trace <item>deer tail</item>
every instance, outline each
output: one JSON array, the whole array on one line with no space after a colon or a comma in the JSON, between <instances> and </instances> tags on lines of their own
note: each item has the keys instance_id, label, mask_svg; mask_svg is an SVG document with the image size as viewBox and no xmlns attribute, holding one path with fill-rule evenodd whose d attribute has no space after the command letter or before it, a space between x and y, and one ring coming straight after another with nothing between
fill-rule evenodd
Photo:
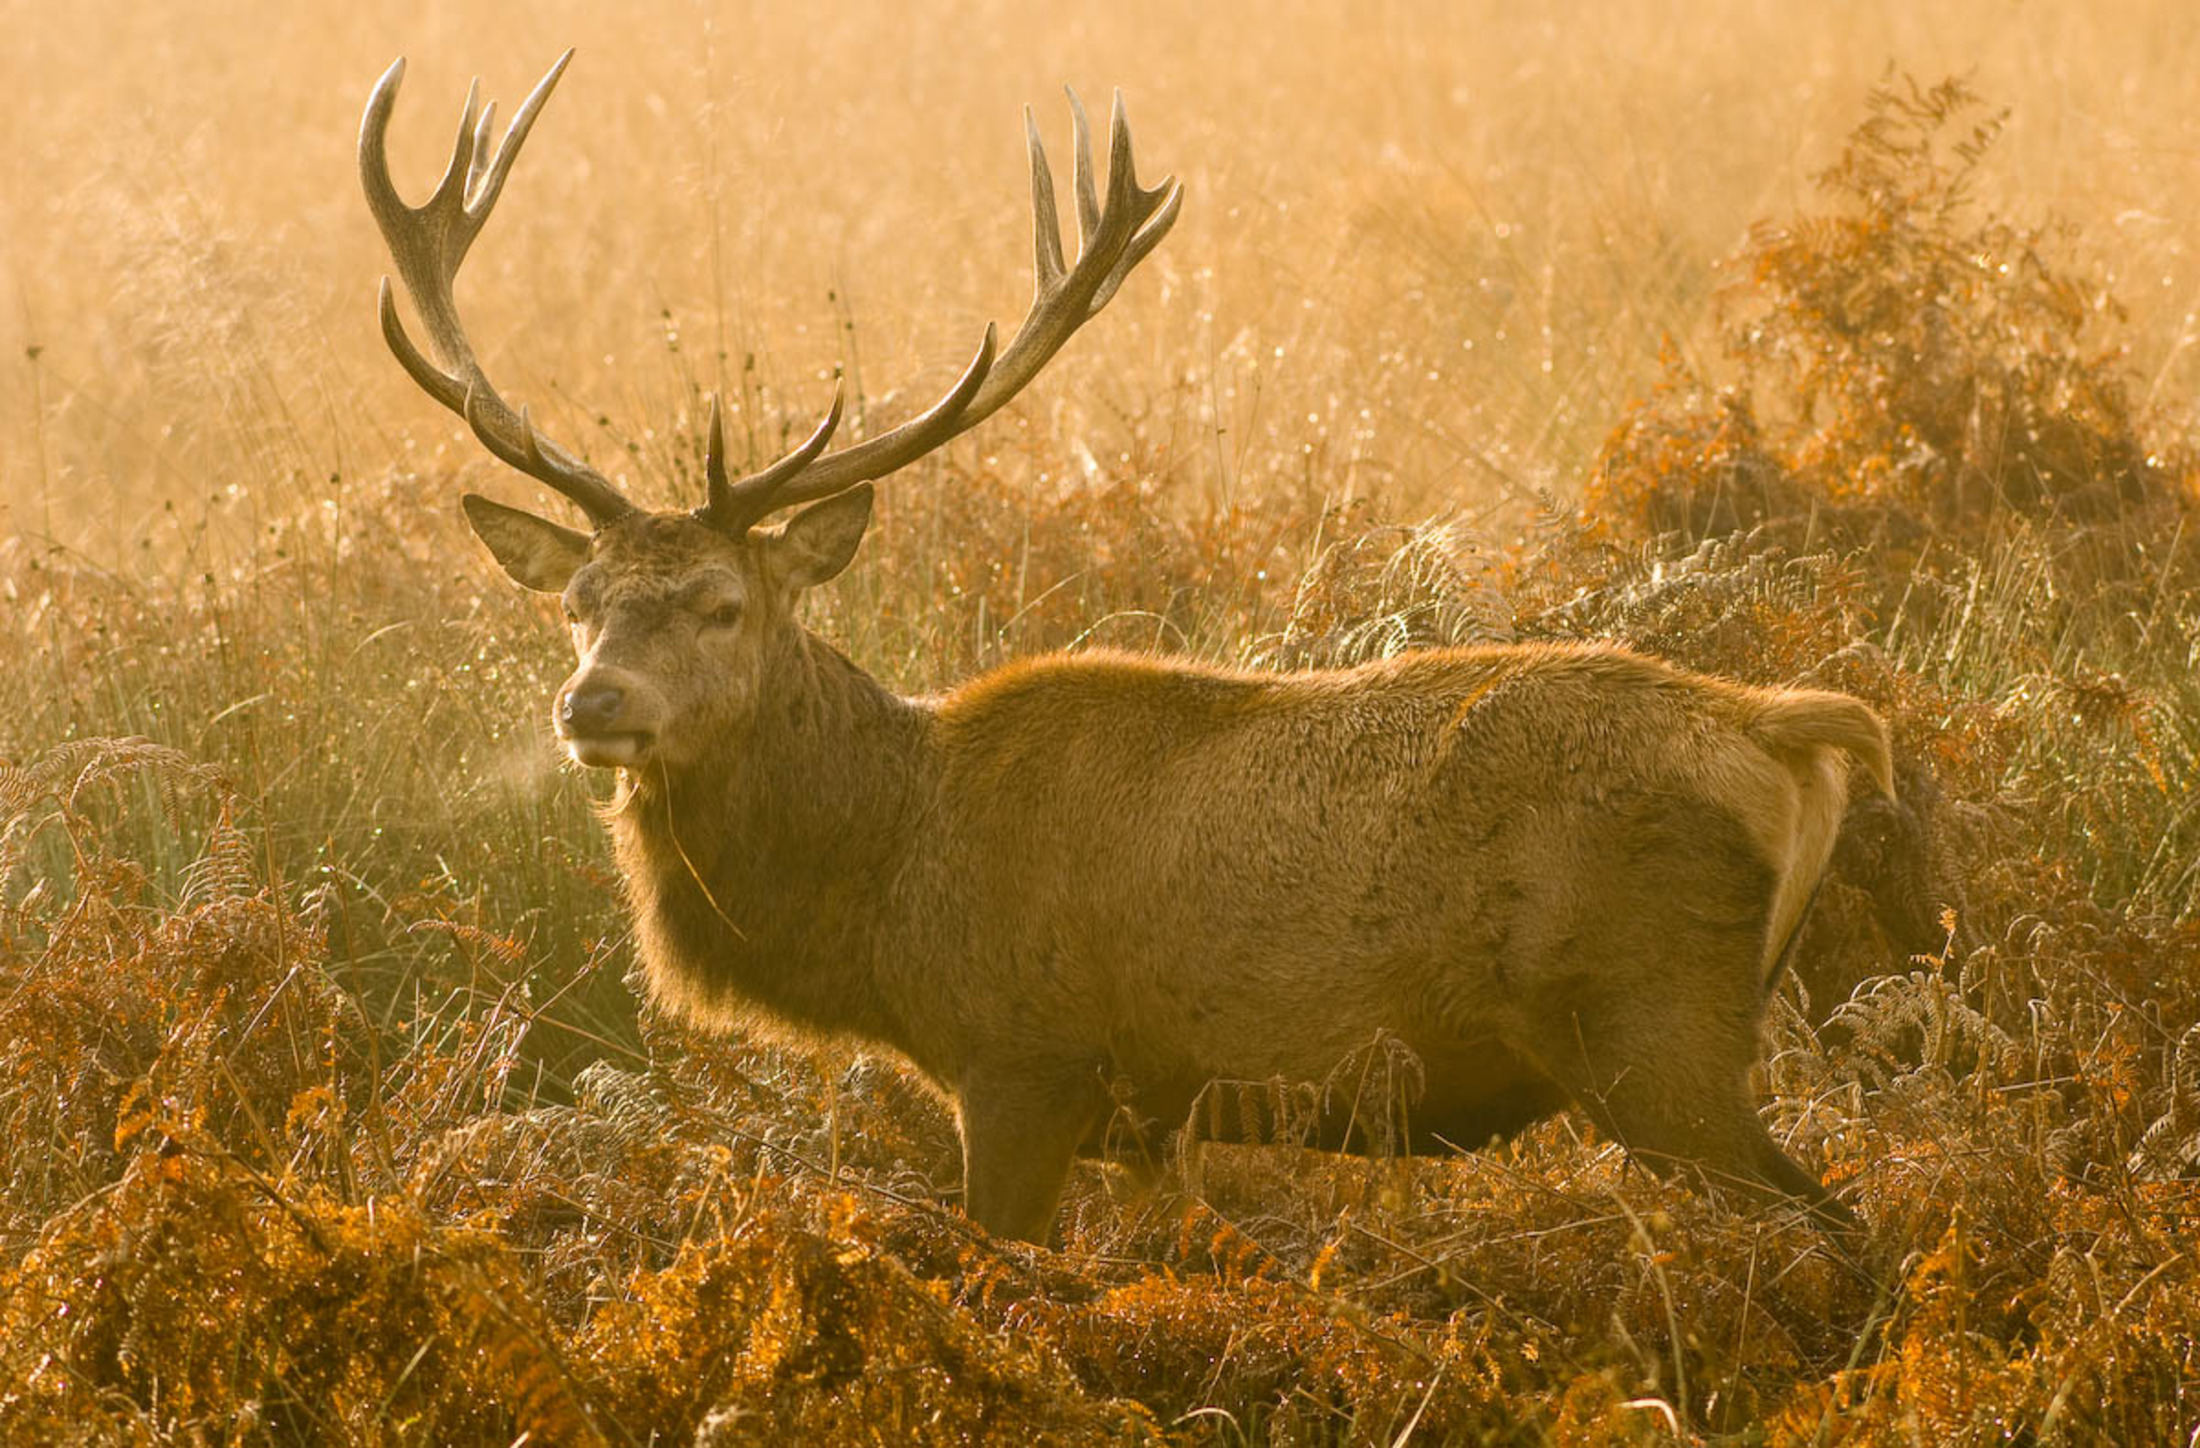
<instances>
[{"instance_id":1,"label":"deer tail","mask_svg":"<svg viewBox=\"0 0 2200 1448\"><path fill-rule=\"evenodd\" d=\"M1750 732L1763 746L1778 754L1802 754L1822 745L1842 750L1866 767L1878 789L1890 799L1895 798L1891 751L1885 724L1873 710L1852 696L1827 691L1795 690L1777 694L1766 700Z\"/></svg>"}]
</instances>

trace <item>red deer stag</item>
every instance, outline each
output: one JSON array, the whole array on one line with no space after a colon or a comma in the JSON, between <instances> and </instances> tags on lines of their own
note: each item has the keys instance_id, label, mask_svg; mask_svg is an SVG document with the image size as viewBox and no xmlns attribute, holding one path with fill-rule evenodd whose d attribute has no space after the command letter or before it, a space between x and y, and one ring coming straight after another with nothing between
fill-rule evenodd
<instances>
[{"instance_id":1,"label":"red deer stag","mask_svg":"<svg viewBox=\"0 0 2200 1448\"><path fill-rule=\"evenodd\" d=\"M555 696L553 726L574 761L619 772L610 823L653 996L698 1021L837 1036L892 1047L953 1101L964 1149L966 1210L995 1234L1044 1240L1071 1161L1128 1108L1144 1123L1181 1123L1210 1081L1320 1080L1346 1056L1388 1037L1418 1054L1424 1091L1413 1107L1414 1145L1479 1145L1571 1104L1659 1170L1681 1164L1846 1221L1844 1209L1774 1143L1755 1112L1748 1082L1767 996L1826 862L1844 811L1852 760L1892 794L1884 726L1862 703L1835 693L1740 687L1610 647L1552 645L1424 651L1342 671L1268 674L1103 652L1028 658L937 697L899 697L800 623L800 596L847 567L869 522L872 485L1000 409L1101 308L1177 219L1179 186L1140 187L1119 97L1100 183L1081 110L1075 114L1078 257L1065 265L1048 162L1029 122L1037 284L1028 317L998 356L991 328L962 377L930 410L885 433L828 453L841 402L799 449L751 476L729 480L715 404L707 448L708 500L693 512L646 513L492 390L458 321L452 281L569 55L530 94L499 145L470 93L448 171L421 207L394 193L383 146L403 61L371 93L359 149L365 193L437 359L411 343L383 281L380 323L403 368L501 460L565 495L588 515L586 533L469 494L466 518L508 574L526 588L561 593L579 665ZM1366 1139L1330 1120L1317 1139L1346 1148Z\"/></svg>"}]
</instances>

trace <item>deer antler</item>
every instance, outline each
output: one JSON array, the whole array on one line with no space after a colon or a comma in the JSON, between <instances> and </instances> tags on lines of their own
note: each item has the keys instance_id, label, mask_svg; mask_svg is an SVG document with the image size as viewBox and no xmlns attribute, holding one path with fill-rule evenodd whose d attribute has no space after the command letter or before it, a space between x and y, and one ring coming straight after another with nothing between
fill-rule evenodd
<instances>
[{"instance_id":1,"label":"deer antler","mask_svg":"<svg viewBox=\"0 0 2200 1448\"><path fill-rule=\"evenodd\" d=\"M420 207L407 206L396 193L386 158L386 132L406 63L401 57L386 71L370 95L362 121L359 150L361 178L367 201L442 368L427 360L406 333L398 317L389 278L383 278L379 296L380 322L388 345L417 385L465 420L486 448L503 462L543 482L580 506L598 527L635 510L603 475L535 431L526 408L515 412L493 389L477 360L458 317L452 291L456 273L499 196L512 165L539 112L573 56L568 49L530 93L493 152L490 147L494 102L477 111L478 82L470 86L450 162L433 195Z\"/></svg>"},{"instance_id":2,"label":"deer antler","mask_svg":"<svg viewBox=\"0 0 2200 1448\"><path fill-rule=\"evenodd\" d=\"M922 415L876 438L817 458L839 415L839 396L826 423L803 447L766 470L722 489L715 482L705 520L730 531L742 530L779 508L832 495L905 466L991 415L1026 386L1079 327L1108 303L1131 270L1153 250L1177 221L1182 186L1168 177L1151 190L1136 182L1131 139L1120 90L1115 93L1110 125L1108 182L1105 205L1096 192L1087 116L1073 90L1070 94L1076 151L1073 179L1079 222L1079 254L1075 265L1065 269L1053 178L1034 119L1025 109L1033 192L1035 292L1025 319L997 362L993 359L994 332L990 325L976 358L949 394ZM723 478L722 437L714 422L709 463L714 478Z\"/></svg>"},{"instance_id":3,"label":"deer antler","mask_svg":"<svg viewBox=\"0 0 2200 1448\"><path fill-rule=\"evenodd\" d=\"M1128 274L1164 237L1177 219L1182 188L1170 179L1151 189L1138 187L1121 93L1114 97L1106 204L1096 192L1087 116L1072 91L1080 256L1065 269L1053 180L1035 123L1026 111L1033 191L1035 294L1023 324L995 363L996 331L989 325L974 358L949 392L924 413L878 437L823 455L842 413L839 393L823 423L803 446L754 475L727 481L722 430L715 398L708 451L709 501L696 515L717 528L739 533L778 508L831 495L904 467L993 413L1031 381L1074 332L1107 304ZM470 87L450 162L433 195L419 207L408 206L395 193L386 158L386 132L406 63L400 58L385 72L368 99L360 134L360 174L369 205L441 365L431 363L405 333L386 277L379 297L380 321L388 346L420 387L464 419L491 454L575 501L599 527L635 510L605 477L535 430L525 407L516 412L497 394L480 366L458 316L452 290L457 271L495 203L531 125L573 56L569 49L528 95L500 143L490 149L494 104L477 109L478 83Z\"/></svg>"}]
</instances>

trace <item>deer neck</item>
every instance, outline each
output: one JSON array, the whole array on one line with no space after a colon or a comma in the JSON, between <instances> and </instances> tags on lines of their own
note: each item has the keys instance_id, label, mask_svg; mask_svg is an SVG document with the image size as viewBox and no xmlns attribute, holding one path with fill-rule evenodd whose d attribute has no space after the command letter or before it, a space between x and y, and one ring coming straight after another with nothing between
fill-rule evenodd
<instances>
[{"instance_id":1,"label":"deer neck","mask_svg":"<svg viewBox=\"0 0 2200 1448\"><path fill-rule=\"evenodd\" d=\"M651 982L658 997L706 1018L760 1014L810 1029L890 1041L899 1032L875 984L874 961L895 916L894 902L930 780L928 710L894 694L822 640L798 631L766 674L774 690L753 727L690 768L626 772L611 823Z\"/></svg>"}]
</instances>

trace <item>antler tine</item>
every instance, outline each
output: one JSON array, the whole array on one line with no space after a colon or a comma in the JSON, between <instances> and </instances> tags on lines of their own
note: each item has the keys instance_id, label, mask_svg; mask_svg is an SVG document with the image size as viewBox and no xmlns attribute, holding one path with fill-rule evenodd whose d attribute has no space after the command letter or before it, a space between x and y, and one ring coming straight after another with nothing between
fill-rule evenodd
<instances>
[{"instance_id":1,"label":"antler tine","mask_svg":"<svg viewBox=\"0 0 2200 1448\"><path fill-rule=\"evenodd\" d=\"M1085 109L1073 88L1064 87L1072 112L1074 149L1073 182L1079 214L1079 254L1090 249L1099 228L1101 209L1096 193L1091 157L1089 123ZM1118 89L1115 99L1120 113L1121 97Z\"/></svg>"},{"instance_id":2,"label":"antler tine","mask_svg":"<svg viewBox=\"0 0 2200 1448\"><path fill-rule=\"evenodd\" d=\"M494 394L478 384L467 392L461 412L464 418L488 451L515 469L537 477L553 465L545 455L542 442L533 426L529 409L524 404L518 412L515 426L508 432L494 428L485 414L485 405Z\"/></svg>"},{"instance_id":3,"label":"antler tine","mask_svg":"<svg viewBox=\"0 0 2200 1448\"><path fill-rule=\"evenodd\" d=\"M1144 211L1115 264L1102 279L1088 303L1088 315L1096 314L1108 304L1129 274L1157 247L1176 223L1182 202L1182 185L1167 177L1155 188L1148 190L1137 187L1133 167L1130 134L1121 90L1115 92L1111 122L1111 155L1119 155L1126 191L1137 198L1139 208Z\"/></svg>"},{"instance_id":4,"label":"antler tine","mask_svg":"<svg viewBox=\"0 0 2200 1448\"><path fill-rule=\"evenodd\" d=\"M472 243L493 208L538 113L573 57L568 49L549 70L519 108L501 141L491 148L494 103L477 110L478 82L469 88L449 163L432 196L418 208L405 203L395 191L386 156L386 134L406 63L399 57L371 92L362 120L359 156L363 191L440 364L432 363L411 340L399 319L389 278L383 280L377 308L386 342L417 385L464 419L490 453L578 503L598 527L635 510L607 479L572 454L536 433L525 410L515 413L490 384L460 323L453 295L454 279Z\"/></svg>"},{"instance_id":5,"label":"antler tine","mask_svg":"<svg viewBox=\"0 0 2200 1448\"><path fill-rule=\"evenodd\" d=\"M477 194L479 183L487 161L492 154L489 143L493 130L496 103L492 99L483 106L472 137L471 149L464 187L465 194L469 199Z\"/></svg>"},{"instance_id":6,"label":"antler tine","mask_svg":"<svg viewBox=\"0 0 2200 1448\"><path fill-rule=\"evenodd\" d=\"M729 484L727 480L722 420L718 396L712 395L706 462L709 501L696 515L712 527L737 535L744 532L780 504L777 495L789 481L811 464L827 445L843 417L845 383L837 383L831 405L825 417L805 442L769 467Z\"/></svg>"},{"instance_id":7,"label":"antler tine","mask_svg":"<svg viewBox=\"0 0 2200 1448\"><path fill-rule=\"evenodd\" d=\"M1035 292L1040 296L1059 283L1066 270L1061 241L1053 179L1031 108L1027 105L1023 111L1032 177L1033 236ZM1081 206L1081 241L1088 228L1083 221L1082 203L1089 188L1089 179L1081 166L1074 182Z\"/></svg>"},{"instance_id":8,"label":"antler tine","mask_svg":"<svg viewBox=\"0 0 2200 1448\"><path fill-rule=\"evenodd\" d=\"M857 484L889 474L942 445L970 425L965 420L995 366L997 331L989 322L976 353L955 385L927 411L878 437L820 458L775 484L770 508L776 509L837 494Z\"/></svg>"},{"instance_id":9,"label":"antler tine","mask_svg":"<svg viewBox=\"0 0 2200 1448\"><path fill-rule=\"evenodd\" d=\"M1116 91L1110 127L1109 170L1104 200L1096 188L1086 116L1074 92L1070 94L1076 153L1073 180L1079 224L1080 252L1074 264L1065 266L1052 173L1036 125L1026 109L1026 132L1032 178L1034 297L1023 323L995 361L990 327L985 346L953 390L927 413L881 436L821 457L777 492L773 507L824 497L899 469L985 419L1028 385L1082 324L1105 307L1127 276L1173 228L1181 206L1182 186L1168 177L1151 190L1137 185L1129 128L1121 92Z\"/></svg>"}]
</instances>

